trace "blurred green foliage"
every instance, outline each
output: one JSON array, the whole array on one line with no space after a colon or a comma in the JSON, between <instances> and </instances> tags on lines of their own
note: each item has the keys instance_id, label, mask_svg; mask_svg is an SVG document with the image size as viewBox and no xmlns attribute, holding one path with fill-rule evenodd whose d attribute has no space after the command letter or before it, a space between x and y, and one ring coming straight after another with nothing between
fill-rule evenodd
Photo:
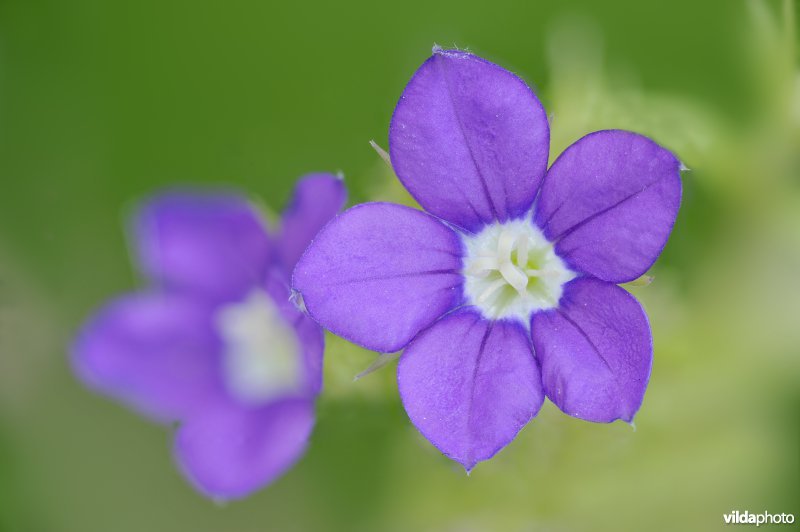
<instances>
[{"instance_id":1,"label":"blurred green foliage","mask_svg":"<svg viewBox=\"0 0 800 532\"><path fill-rule=\"evenodd\" d=\"M796 6L790 1L539 1L358 3L210 1L2 0L0 6L0 530L5 531L428 531L710 530L722 526L722 514L734 509L800 513L800 279L800 89ZM549 404L505 451L467 476L414 432L398 401L391 366L352 382L375 356L331 336L326 361L326 387L311 448L299 466L274 485L243 501L220 507L194 493L172 465L167 431L84 389L73 379L66 358L71 335L91 310L112 295L136 287L121 224L131 202L165 186L189 183L241 187L276 211L285 203L295 177L314 170L344 171L353 202L376 198L408 200L367 142L372 139L385 146L389 119L400 91L434 44L464 46L515 71L536 88L552 117L553 156L587 131L618 127L636 130L673 149L687 165L683 206L671 241L653 270L654 284L632 289L649 312L656 343L655 367L635 432L625 424L595 425L569 418Z\"/></svg>"}]
</instances>

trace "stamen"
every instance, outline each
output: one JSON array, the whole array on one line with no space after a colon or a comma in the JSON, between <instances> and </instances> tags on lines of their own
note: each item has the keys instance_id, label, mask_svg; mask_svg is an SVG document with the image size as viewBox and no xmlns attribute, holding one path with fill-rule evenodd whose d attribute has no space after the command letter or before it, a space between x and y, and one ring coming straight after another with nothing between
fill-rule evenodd
<instances>
[{"instance_id":1,"label":"stamen","mask_svg":"<svg viewBox=\"0 0 800 532\"><path fill-rule=\"evenodd\" d=\"M514 234L506 229L503 229L499 237L497 247L497 257L499 261L510 261L511 253L515 240Z\"/></svg>"},{"instance_id":2,"label":"stamen","mask_svg":"<svg viewBox=\"0 0 800 532\"><path fill-rule=\"evenodd\" d=\"M525 273L509 262L500 265L500 272L506 282L516 289L519 293L524 293L528 283L528 277Z\"/></svg>"},{"instance_id":3,"label":"stamen","mask_svg":"<svg viewBox=\"0 0 800 532\"><path fill-rule=\"evenodd\" d=\"M517 246L517 263L520 268L524 268L527 264L528 260L529 248L530 241L528 235L520 235Z\"/></svg>"},{"instance_id":4,"label":"stamen","mask_svg":"<svg viewBox=\"0 0 800 532\"><path fill-rule=\"evenodd\" d=\"M485 275L493 270L497 270L499 266L497 257L483 256L478 258L470 265L468 273L477 274L483 273Z\"/></svg>"},{"instance_id":5,"label":"stamen","mask_svg":"<svg viewBox=\"0 0 800 532\"><path fill-rule=\"evenodd\" d=\"M550 277L550 278L558 276L562 274L556 270L546 270L528 269L524 271L530 276L543 277Z\"/></svg>"},{"instance_id":6,"label":"stamen","mask_svg":"<svg viewBox=\"0 0 800 532\"><path fill-rule=\"evenodd\" d=\"M483 304L496 292L506 284L505 280L501 278L496 280L487 286L483 291L478 297L476 302L479 304Z\"/></svg>"}]
</instances>

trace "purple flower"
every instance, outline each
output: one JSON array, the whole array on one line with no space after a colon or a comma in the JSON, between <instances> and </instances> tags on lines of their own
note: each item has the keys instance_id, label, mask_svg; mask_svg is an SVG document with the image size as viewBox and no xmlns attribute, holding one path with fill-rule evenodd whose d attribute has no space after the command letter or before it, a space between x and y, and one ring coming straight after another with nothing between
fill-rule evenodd
<instances>
[{"instance_id":1,"label":"purple flower","mask_svg":"<svg viewBox=\"0 0 800 532\"><path fill-rule=\"evenodd\" d=\"M289 273L315 233L337 213L345 201L345 190L340 178L320 173L300 180L278 231L270 236L257 209L244 198L231 194L168 193L154 198L141 207L133 223L134 248L142 269L151 284L143 291L114 300L89 320L76 340L72 357L76 372L88 386L118 399L154 420L167 423L179 422L173 450L181 468L198 490L212 497L226 499L244 496L278 477L302 456L314 422L314 400L320 390L324 335L318 325L298 311L290 301Z\"/></svg>"},{"instance_id":2,"label":"purple flower","mask_svg":"<svg viewBox=\"0 0 800 532\"><path fill-rule=\"evenodd\" d=\"M541 103L521 79L496 65L465 52L435 49L406 87L395 110L389 133L391 162L399 179L427 212L388 203L361 204L336 217L313 242L294 270L293 287L300 292L310 315L323 326L354 343L383 353L405 349L398 364L398 384L403 404L412 422L437 448L469 469L504 448L539 410L546 395L566 414L594 422L630 421L641 405L652 363L652 336L641 304L616 284L634 280L650 268L665 244L676 217L681 197L680 162L671 153L639 134L615 130L594 132L573 143L548 170L549 126Z\"/></svg>"}]
</instances>

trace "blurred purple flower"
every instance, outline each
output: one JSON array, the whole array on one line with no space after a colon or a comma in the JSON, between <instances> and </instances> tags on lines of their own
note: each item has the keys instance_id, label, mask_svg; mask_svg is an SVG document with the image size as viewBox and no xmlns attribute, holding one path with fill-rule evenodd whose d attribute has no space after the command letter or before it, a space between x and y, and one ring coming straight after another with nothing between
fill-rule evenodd
<instances>
[{"instance_id":1,"label":"blurred purple flower","mask_svg":"<svg viewBox=\"0 0 800 532\"><path fill-rule=\"evenodd\" d=\"M395 110L389 133L391 162L399 179L427 212L388 203L361 204L338 216L320 233L296 267L293 280L311 316L334 333L370 349L387 353L405 348L398 365L398 384L403 404L412 422L438 449L468 469L505 447L539 410L546 396L568 415L596 422L631 421L641 404L652 364L652 336L641 304L616 284L634 280L650 268L665 244L678 212L681 194L680 163L671 153L639 134L616 130L593 132L571 145L548 170L549 126L541 103L521 79L498 66L466 52L436 49L406 87Z\"/></svg>"},{"instance_id":2,"label":"blurred purple flower","mask_svg":"<svg viewBox=\"0 0 800 532\"><path fill-rule=\"evenodd\" d=\"M108 304L85 325L74 344L73 363L77 374L88 386L120 400L156 421L179 424L173 450L183 472L201 492L219 499L242 497L276 479L302 456L314 422L314 400L320 390L324 338L320 328L290 303L289 274L309 241L343 206L346 194L342 181L324 173L300 179L278 232L270 236L257 209L245 199L234 194L170 193L156 196L141 207L133 223L134 249L150 286L143 291L121 297Z\"/></svg>"}]
</instances>

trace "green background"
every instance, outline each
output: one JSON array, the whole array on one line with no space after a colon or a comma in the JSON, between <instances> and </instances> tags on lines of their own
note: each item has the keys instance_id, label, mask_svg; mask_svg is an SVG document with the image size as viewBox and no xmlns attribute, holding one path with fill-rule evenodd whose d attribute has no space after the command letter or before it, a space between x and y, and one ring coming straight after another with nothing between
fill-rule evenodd
<instances>
[{"instance_id":1,"label":"green background","mask_svg":"<svg viewBox=\"0 0 800 532\"><path fill-rule=\"evenodd\" d=\"M714 530L730 510L800 513L800 170L800 77L797 60L797 9L793 2L720 0L533 2L312 2L41 0L0 0L0 531L428 531ZM132 203L169 184L210 184L241 187L276 212L285 204L296 176L312 171L343 171L354 203L377 198L404 201L403 192L368 144L370 138L385 146L389 119L403 86L434 45L466 47L518 73L536 89L552 117L553 156L588 131L618 127L645 133L676 152L691 170L684 174L684 201L673 235L647 287L631 288L650 314L656 345L653 377L635 426L590 424L562 415L550 402L507 448L467 476L416 433L398 402L393 367L352 382L375 356L331 336L317 427L305 459L277 483L243 501L220 506L197 495L175 469L169 451L170 432L83 388L70 373L66 351L76 328L104 300L138 285L124 239L123 220Z\"/></svg>"}]
</instances>

